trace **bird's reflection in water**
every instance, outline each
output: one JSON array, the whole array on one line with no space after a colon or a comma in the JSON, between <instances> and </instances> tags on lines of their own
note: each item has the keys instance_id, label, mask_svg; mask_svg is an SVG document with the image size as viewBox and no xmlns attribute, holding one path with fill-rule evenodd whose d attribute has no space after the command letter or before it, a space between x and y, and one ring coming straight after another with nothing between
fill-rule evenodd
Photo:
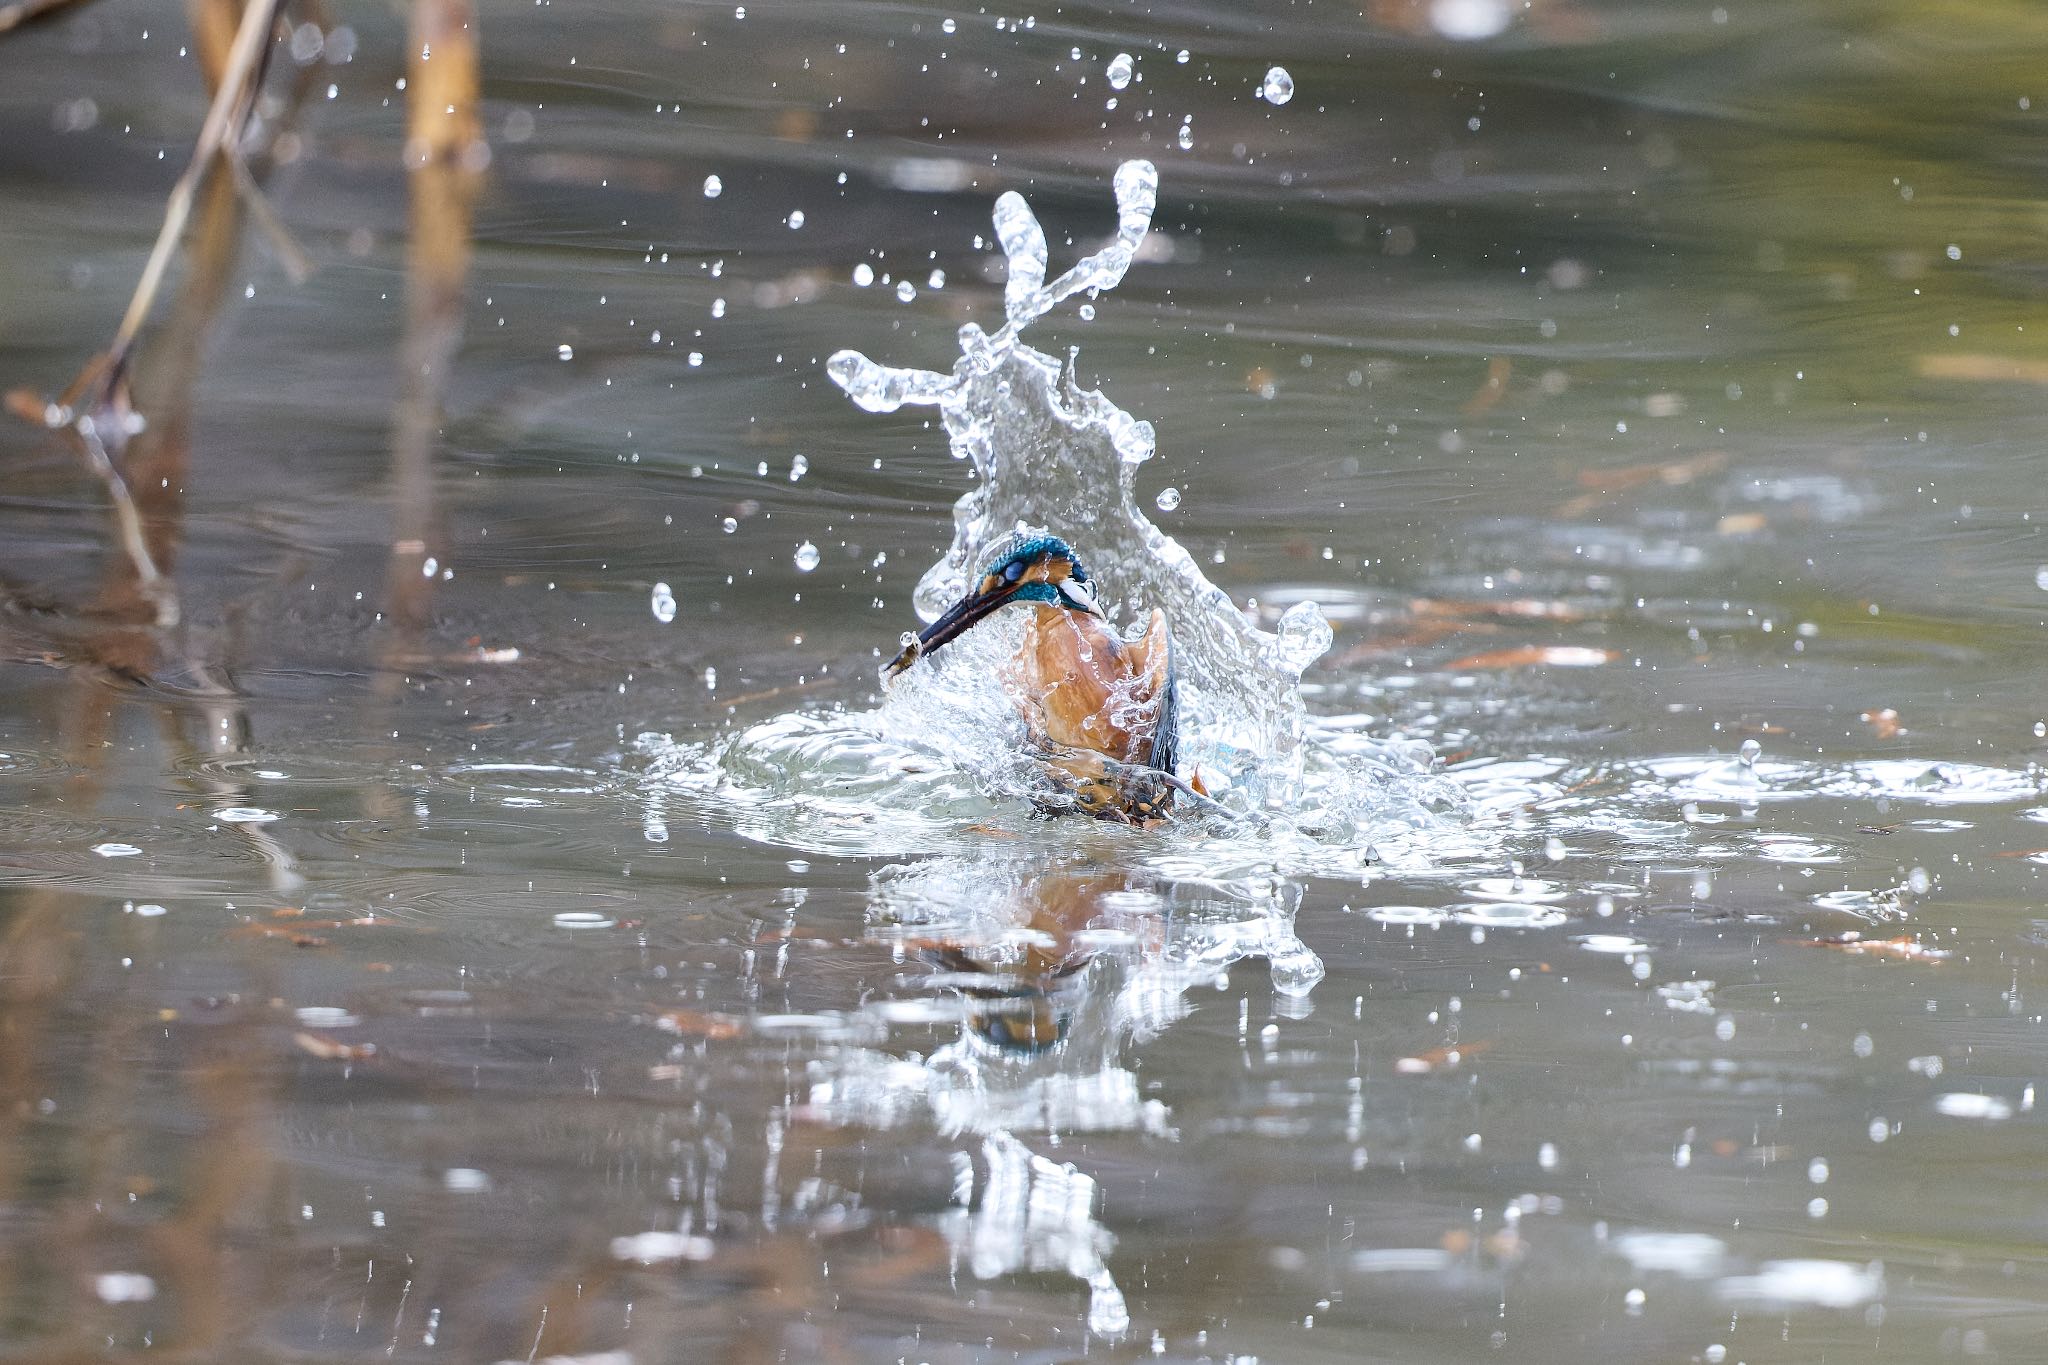
<instances>
[{"instance_id":1,"label":"bird's reflection in water","mask_svg":"<svg viewBox=\"0 0 2048 1365\"><path fill-rule=\"evenodd\" d=\"M1268 958L1280 1000L1301 1010L1323 967L1292 930L1302 887L1279 879L1223 884L1164 881L1080 859L1049 858L1041 852L989 858L948 858L885 868L873 878L869 932L898 945L921 996L897 1003L896 1018L957 1021L958 1034L926 1055L854 1046L818 1062L804 1114L814 1122L878 1128L932 1126L946 1136L981 1139L952 1152L954 1209L940 1223L957 1254L981 1280L1024 1270L1063 1270L1089 1283L1089 1328L1113 1335L1129 1324L1123 1298L1104 1262L1115 1238L1097 1218L1096 1181L1078 1167L1045 1156L1065 1134L1129 1131L1171 1140L1171 1113L1163 1099L1143 1097L1125 1054L1190 1012L1189 989L1221 982L1232 965L1248 957Z\"/></svg>"}]
</instances>

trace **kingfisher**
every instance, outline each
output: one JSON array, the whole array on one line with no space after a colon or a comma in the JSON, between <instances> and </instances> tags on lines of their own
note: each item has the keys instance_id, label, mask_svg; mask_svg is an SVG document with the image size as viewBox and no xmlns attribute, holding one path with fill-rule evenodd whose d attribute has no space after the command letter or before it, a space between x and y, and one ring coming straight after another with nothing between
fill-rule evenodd
<instances>
[{"instance_id":1,"label":"kingfisher","mask_svg":"<svg viewBox=\"0 0 2048 1365\"><path fill-rule=\"evenodd\" d=\"M1139 825L1164 816L1176 792L1200 801L1202 789L1177 777L1177 700L1170 631L1163 612L1154 607L1142 635L1127 641L1113 628L1099 604L1093 581L1073 549L1056 535L1019 532L998 545L973 589L920 633L906 636L903 650L887 667L892 678L1007 605L1028 604L1033 610L1022 643L1005 668L1003 680L1021 710L1032 745L1066 801L1041 804L1048 812L1071 806L1105 820Z\"/></svg>"}]
</instances>

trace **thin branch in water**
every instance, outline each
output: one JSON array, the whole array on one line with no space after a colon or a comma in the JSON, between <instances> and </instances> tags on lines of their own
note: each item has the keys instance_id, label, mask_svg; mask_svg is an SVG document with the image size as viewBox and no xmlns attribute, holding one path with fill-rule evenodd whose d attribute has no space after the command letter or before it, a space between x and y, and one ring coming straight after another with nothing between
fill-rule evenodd
<instances>
[{"instance_id":1,"label":"thin branch in water","mask_svg":"<svg viewBox=\"0 0 2048 1365\"><path fill-rule=\"evenodd\" d=\"M237 149L227 149L224 155L236 187L253 221L269 241L292 284L303 285L312 274L312 263L271 207L243 155Z\"/></svg>"},{"instance_id":2,"label":"thin branch in water","mask_svg":"<svg viewBox=\"0 0 2048 1365\"><path fill-rule=\"evenodd\" d=\"M97 421L90 415L83 415L72 425L89 469L102 481L113 509L119 540L133 566L139 590L156 606L156 625L166 628L177 626L181 615L174 586L159 570L147 542L141 518L126 482L100 438ZM125 413L116 415L116 420L125 420Z\"/></svg>"},{"instance_id":3,"label":"thin branch in water","mask_svg":"<svg viewBox=\"0 0 2048 1365\"><path fill-rule=\"evenodd\" d=\"M56 13L80 0L19 0L21 2L0 7L0 34L24 26L53 17Z\"/></svg>"}]
</instances>

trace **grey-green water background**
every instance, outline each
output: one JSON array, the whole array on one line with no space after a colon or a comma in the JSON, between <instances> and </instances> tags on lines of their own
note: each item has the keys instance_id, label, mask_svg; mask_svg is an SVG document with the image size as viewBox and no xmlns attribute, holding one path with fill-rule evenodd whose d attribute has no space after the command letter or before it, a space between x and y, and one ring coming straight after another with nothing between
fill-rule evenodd
<instances>
[{"instance_id":1,"label":"grey-green water background","mask_svg":"<svg viewBox=\"0 0 2048 1365\"><path fill-rule=\"evenodd\" d=\"M1396 0L954 8L916 3L558 3L482 7L488 166L460 351L434 452L431 626L402 656L382 615L397 504L390 453L405 279L404 18L388 6L338 5L269 196L318 269L298 287L251 232L203 343L156 332L144 364L195 367L172 566L184 624L156 634L105 609L120 560L101 487L50 433L0 424L0 1347L14 1358L362 1359L1835 1362L2048 1358L2043 866L2048 375L2048 11L2023 3ZM1159 246L1085 322L1070 308L1033 333L1160 434L1140 492L1182 495L1155 519L1257 613L1313 596L1337 628L1309 695L1323 730L1427 740L1468 797L1442 857L1268 893L1327 974L1304 999L1278 990L1257 942L1179 990L1152 1029L1088 1013L1053 1058L982 1057L946 1113L893 1100L970 1042L953 990L880 925L886 831L831 841L719 818L663 791L638 735L702 742L789 711L867 705L967 476L927 413L860 414L823 377L834 349L943 368L960 322L1001 313L991 200L1018 188L1048 224L1056 267L1110 228L1109 173L1134 155L1160 167ZM107 0L0 38L0 387L58 391L117 323L206 103L176 8ZM1178 923L1130 931L1080 985L1103 1000L1176 942ZM1128 1328L1093 1332L1080 1262L1097 1253L1128 1305ZM1067 1083L1068 1108L988 1118L1029 1067ZM961 897L987 899L966 830L953 835ZM1213 930L1237 902L1213 888L1180 897ZM1275 64L1295 86L1284 106L1257 96Z\"/></svg>"}]
</instances>

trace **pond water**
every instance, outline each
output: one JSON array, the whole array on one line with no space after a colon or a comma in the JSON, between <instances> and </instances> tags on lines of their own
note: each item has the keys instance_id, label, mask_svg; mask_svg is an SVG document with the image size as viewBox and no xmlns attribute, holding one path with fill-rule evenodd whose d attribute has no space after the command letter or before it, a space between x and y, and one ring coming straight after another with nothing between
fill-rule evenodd
<instances>
[{"instance_id":1,"label":"pond water","mask_svg":"<svg viewBox=\"0 0 2048 1365\"><path fill-rule=\"evenodd\" d=\"M145 583L79 439L10 417L0 424L0 1338L20 1358L693 1361L1888 1362L2048 1356L2047 1074L2048 704L2032 677L2048 615L2043 204L2048 17L2020 3L1395 0L983 7L613 2L482 7L483 133L459 346L443 373L409 307L405 18L389 7L288 14L251 135L265 199L312 274L210 181L131 369L139 428L113 449L163 585ZM103 0L0 35L0 385L29 418L113 337L207 105L194 40L175 11ZM880 667L967 571L952 504L966 493L1073 537L1128 622L1170 605L1192 682L1192 740L1228 814L1137 828L1037 814L1006 768L1000 630L883 691ZM1108 422L1056 469L1031 393L986 417L991 455L922 403L849 402L835 353L941 374L1003 323L1014 263L990 217L1013 190L1042 224L1053 275L1116 241L1120 185L1133 260L1029 323L1049 393ZM1157 209L1134 221L1127 165L1155 168Z\"/></svg>"}]
</instances>

